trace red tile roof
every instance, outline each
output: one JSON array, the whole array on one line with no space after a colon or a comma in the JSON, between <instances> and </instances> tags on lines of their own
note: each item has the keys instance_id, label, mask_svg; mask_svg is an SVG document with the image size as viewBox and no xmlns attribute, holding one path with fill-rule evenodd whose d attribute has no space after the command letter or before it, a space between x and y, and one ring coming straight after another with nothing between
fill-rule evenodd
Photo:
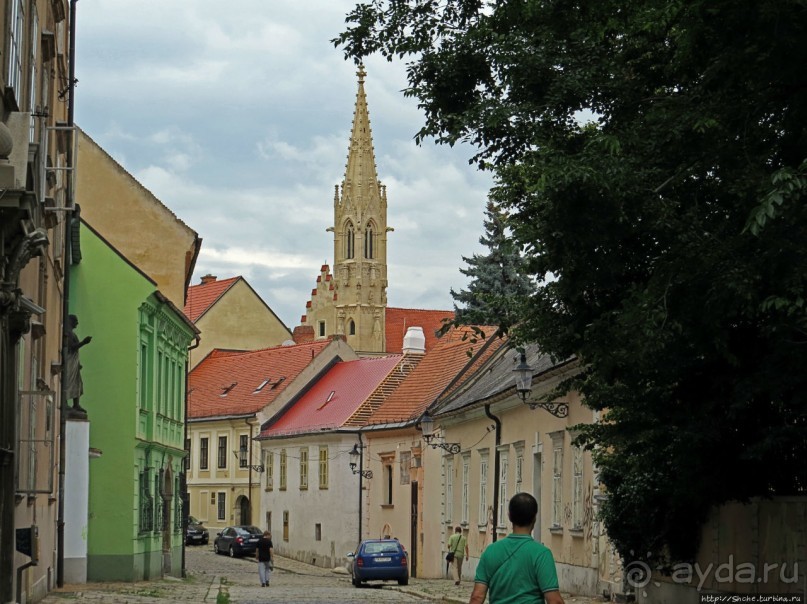
<instances>
[{"instance_id":1,"label":"red tile roof","mask_svg":"<svg viewBox=\"0 0 807 604\"><path fill-rule=\"evenodd\" d=\"M321 430L332 430L341 427L370 396L402 359L401 354L382 357L367 358L337 363L321 378L287 411L280 416L272 425L261 432L260 438L304 433Z\"/></svg>"},{"instance_id":2,"label":"red tile roof","mask_svg":"<svg viewBox=\"0 0 807 604\"><path fill-rule=\"evenodd\" d=\"M452 390L467 380L505 342L505 338L495 338L491 340L481 340L475 343L462 340L460 335L449 332L444 339L439 340L432 349L428 351L419 364L399 387L386 400L371 417L368 424L390 423L409 420L420 416L445 390ZM474 357L467 356L470 351ZM458 333L462 330L451 330Z\"/></svg>"},{"instance_id":3,"label":"red tile roof","mask_svg":"<svg viewBox=\"0 0 807 604\"><path fill-rule=\"evenodd\" d=\"M402 352L404 337L408 328L413 326L422 327L426 340L426 351L430 350L438 340L434 333L442 326L442 319L455 317L453 311L435 310L407 309L387 307L385 317L386 347L387 353L398 353Z\"/></svg>"},{"instance_id":4,"label":"red tile roof","mask_svg":"<svg viewBox=\"0 0 807 604\"><path fill-rule=\"evenodd\" d=\"M215 280L200 284L191 286L188 289L184 313L192 322L196 322L208 309L242 277L237 276L227 279L219 280Z\"/></svg>"},{"instance_id":5,"label":"red tile roof","mask_svg":"<svg viewBox=\"0 0 807 604\"><path fill-rule=\"evenodd\" d=\"M189 373L188 415L189 419L253 414L275 399L330 342L328 339L291 346L280 346L253 351L236 351L215 349ZM260 390L256 391L265 380L270 380Z\"/></svg>"}]
</instances>

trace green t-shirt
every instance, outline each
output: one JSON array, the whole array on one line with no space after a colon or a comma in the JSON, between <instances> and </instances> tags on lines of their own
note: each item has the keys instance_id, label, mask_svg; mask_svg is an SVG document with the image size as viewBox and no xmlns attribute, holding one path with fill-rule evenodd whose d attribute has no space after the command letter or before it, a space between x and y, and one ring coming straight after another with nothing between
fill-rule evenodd
<instances>
[{"instance_id":1,"label":"green t-shirt","mask_svg":"<svg viewBox=\"0 0 807 604\"><path fill-rule=\"evenodd\" d=\"M456 557L460 558L464 558L467 541L466 537L461 533L453 533L449 539L448 544L448 552L454 552Z\"/></svg>"},{"instance_id":2,"label":"green t-shirt","mask_svg":"<svg viewBox=\"0 0 807 604\"><path fill-rule=\"evenodd\" d=\"M544 602L543 594L550 591L557 591L559 586L555 564L551 551L542 544L536 541L529 535L510 534L505 538L489 545L482 554L476 570L475 581L488 586L488 595L490 604L520 604Z\"/></svg>"}]
</instances>

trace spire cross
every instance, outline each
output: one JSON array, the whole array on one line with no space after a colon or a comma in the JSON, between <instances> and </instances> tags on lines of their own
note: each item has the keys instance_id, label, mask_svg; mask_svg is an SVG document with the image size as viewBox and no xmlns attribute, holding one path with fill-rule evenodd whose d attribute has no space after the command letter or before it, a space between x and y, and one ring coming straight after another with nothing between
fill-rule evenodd
<instances>
[{"instance_id":1,"label":"spire cross","mask_svg":"<svg viewBox=\"0 0 807 604\"><path fill-rule=\"evenodd\" d=\"M363 64L360 64L356 75L358 76L360 84L364 83L364 79L366 75Z\"/></svg>"}]
</instances>

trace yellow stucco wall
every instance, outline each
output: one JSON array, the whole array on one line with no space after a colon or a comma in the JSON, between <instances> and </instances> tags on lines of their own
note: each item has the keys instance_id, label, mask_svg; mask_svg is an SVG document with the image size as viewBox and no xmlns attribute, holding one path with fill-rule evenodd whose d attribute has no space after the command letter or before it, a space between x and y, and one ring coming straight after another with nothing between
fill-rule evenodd
<instances>
[{"instance_id":1,"label":"yellow stucco wall","mask_svg":"<svg viewBox=\"0 0 807 604\"><path fill-rule=\"evenodd\" d=\"M203 315L196 321L196 326L201 332L200 346L191 351L190 364L193 369L213 348L247 350L256 350L279 345L292 338L291 333L248 285L243 280L239 280Z\"/></svg>"},{"instance_id":2,"label":"yellow stucco wall","mask_svg":"<svg viewBox=\"0 0 807 604\"><path fill-rule=\"evenodd\" d=\"M81 207L81 216L113 246L157 283L157 288L179 308L184 306L186 284L192 271L199 240L197 234L180 220L159 200L136 180L85 133L78 129L78 154L76 188L76 201Z\"/></svg>"}]
</instances>

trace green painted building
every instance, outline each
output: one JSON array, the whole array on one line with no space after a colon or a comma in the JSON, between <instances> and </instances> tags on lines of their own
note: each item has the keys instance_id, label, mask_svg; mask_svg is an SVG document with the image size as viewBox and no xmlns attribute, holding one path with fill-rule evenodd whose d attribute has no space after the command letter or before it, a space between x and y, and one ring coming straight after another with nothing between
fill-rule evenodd
<instances>
[{"instance_id":1,"label":"green painted building","mask_svg":"<svg viewBox=\"0 0 807 604\"><path fill-rule=\"evenodd\" d=\"M118 251L86 222L82 222L80 232L81 262L70 269L70 312L80 320L75 332L80 341L89 334L93 340L79 350L84 394L79 398L90 423L89 514L87 537L87 577L89 581L130 581L182 574L182 484L184 467L185 409L185 380L188 349L198 333L180 310L158 291L156 283Z\"/></svg>"}]
</instances>

